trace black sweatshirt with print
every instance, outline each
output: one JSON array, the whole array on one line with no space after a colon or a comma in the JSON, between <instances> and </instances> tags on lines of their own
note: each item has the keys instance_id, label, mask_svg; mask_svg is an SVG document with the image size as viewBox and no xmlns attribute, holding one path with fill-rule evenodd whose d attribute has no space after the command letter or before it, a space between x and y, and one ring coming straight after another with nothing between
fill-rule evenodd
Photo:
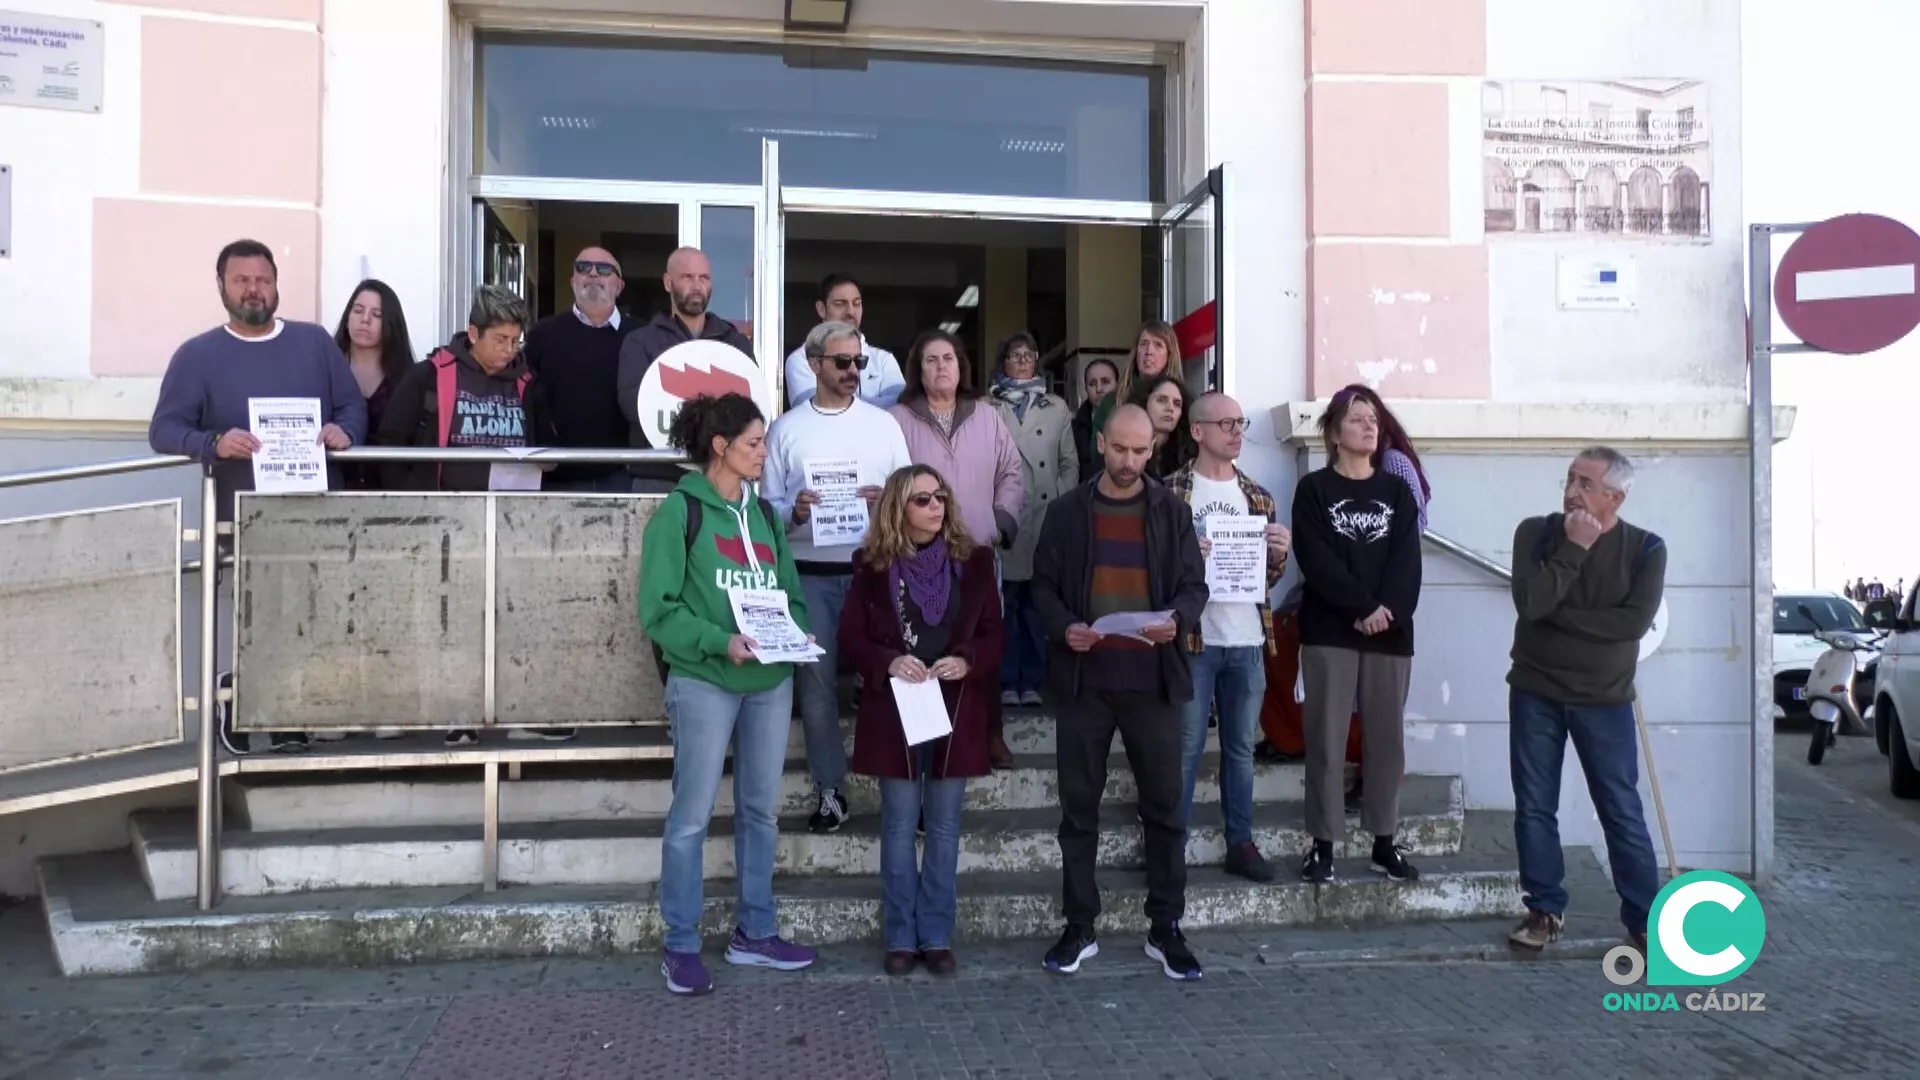
<instances>
[{"instance_id":1,"label":"black sweatshirt with print","mask_svg":"<svg viewBox=\"0 0 1920 1080\"><path fill-rule=\"evenodd\" d=\"M1414 653L1413 618L1423 580L1417 509L1405 481L1379 469L1364 481L1344 477L1329 466L1310 473L1296 486L1292 510L1293 545L1305 584L1299 619L1301 645L1345 648L1363 652L1410 656ZM1366 636L1353 625L1383 606L1393 615L1387 631Z\"/></svg>"}]
</instances>

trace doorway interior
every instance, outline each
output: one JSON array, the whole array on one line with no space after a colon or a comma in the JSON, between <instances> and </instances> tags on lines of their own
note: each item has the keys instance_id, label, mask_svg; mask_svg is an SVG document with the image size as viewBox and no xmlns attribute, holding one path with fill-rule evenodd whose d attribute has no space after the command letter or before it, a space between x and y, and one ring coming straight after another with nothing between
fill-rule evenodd
<instances>
[{"instance_id":1,"label":"doorway interior","mask_svg":"<svg viewBox=\"0 0 1920 1080\"><path fill-rule=\"evenodd\" d=\"M999 343L1017 331L1034 335L1054 389L1077 405L1080 366L1088 356L1125 354L1141 321L1163 312L1163 239L1158 227L963 217L791 212L785 216L780 355L800 346L819 318L815 308L821 280L831 273L849 274L862 284L865 331L870 341L902 357L920 332L940 328L960 338L973 362L977 385L985 385ZM669 310L661 278L668 257L686 234L683 208L675 204L485 199L486 279L516 290L528 300L537 319L569 308L571 261L585 246L603 246L620 260L627 282L618 304L624 318L646 321ZM755 248L753 207L701 206L698 241L714 266L714 290L709 309L753 334Z\"/></svg>"}]
</instances>

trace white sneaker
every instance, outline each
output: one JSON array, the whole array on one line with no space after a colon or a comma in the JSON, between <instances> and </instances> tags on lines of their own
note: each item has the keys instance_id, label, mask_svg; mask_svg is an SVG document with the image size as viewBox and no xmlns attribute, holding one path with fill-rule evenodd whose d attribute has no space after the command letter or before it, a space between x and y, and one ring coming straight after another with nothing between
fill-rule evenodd
<instances>
[{"instance_id":1,"label":"white sneaker","mask_svg":"<svg viewBox=\"0 0 1920 1080\"><path fill-rule=\"evenodd\" d=\"M404 738L408 734L404 730L393 728L377 728L374 733L376 739L383 740L395 740Z\"/></svg>"},{"instance_id":2,"label":"white sneaker","mask_svg":"<svg viewBox=\"0 0 1920 1080\"><path fill-rule=\"evenodd\" d=\"M1010 707L1016 707L1020 705L1020 696L1018 692L1011 690L1003 690L1001 697L1001 702L1003 706Z\"/></svg>"}]
</instances>

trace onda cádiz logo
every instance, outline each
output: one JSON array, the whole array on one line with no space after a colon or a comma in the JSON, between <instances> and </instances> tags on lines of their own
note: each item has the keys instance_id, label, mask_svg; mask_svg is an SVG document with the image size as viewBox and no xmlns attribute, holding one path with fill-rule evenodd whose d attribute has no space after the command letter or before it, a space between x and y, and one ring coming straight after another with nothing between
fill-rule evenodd
<instances>
[{"instance_id":1,"label":"onda c\u00e1diz logo","mask_svg":"<svg viewBox=\"0 0 1920 1080\"><path fill-rule=\"evenodd\" d=\"M1716 988L1744 973L1757 960L1766 936L1766 918L1759 898L1745 882L1719 871L1692 871L1669 882L1656 897L1650 912L1647 957L1627 944L1610 950L1602 963L1607 980L1622 988L1634 987L1644 975L1647 987L1707 987L1704 992L1675 993L1654 990L1610 992L1603 997L1603 1006L1610 1012L1695 1011L1765 1011L1765 993L1723 991Z\"/></svg>"}]
</instances>

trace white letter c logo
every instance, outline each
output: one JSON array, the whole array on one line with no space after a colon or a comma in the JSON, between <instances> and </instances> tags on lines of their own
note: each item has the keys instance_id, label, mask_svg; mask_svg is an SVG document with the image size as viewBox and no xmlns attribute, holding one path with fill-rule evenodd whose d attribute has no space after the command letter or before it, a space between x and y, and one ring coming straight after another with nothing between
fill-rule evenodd
<instances>
[{"instance_id":1,"label":"white letter c logo","mask_svg":"<svg viewBox=\"0 0 1920 1080\"><path fill-rule=\"evenodd\" d=\"M1696 906L1706 903L1716 904L1730 911L1737 910L1747 897L1740 889L1718 880L1697 880L1675 891L1662 907L1657 928L1659 945L1665 957L1679 969L1697 977L1711 978L1727 974L1747 961L1744 955L1731 944L1713 955L1704 955L1693 949L1687 941L1684 930L1685 917Z\"/></svg>"}]
</instances>

